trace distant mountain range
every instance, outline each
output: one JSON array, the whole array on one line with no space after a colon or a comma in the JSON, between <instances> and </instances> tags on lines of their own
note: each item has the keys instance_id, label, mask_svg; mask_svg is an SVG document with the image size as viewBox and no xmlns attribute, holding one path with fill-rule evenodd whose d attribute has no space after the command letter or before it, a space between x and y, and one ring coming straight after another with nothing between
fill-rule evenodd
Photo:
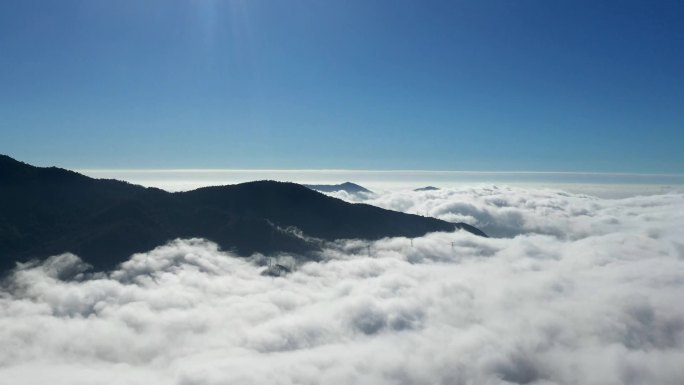
<instances>
[{"instance_id":1,"label":"distant mountain range","mask_svg":"<svg viewBox=\"0 0 684 385\"><path fill-rule=\"evenodd\" d=\"M193 191L172 193L155 188L148 188L116 180L95 179L64 169L34 167L0 154L0 271L6 271L19 262L71 251L99 270L111 269L134 253L146 251L175 238L201 237L216 242L223 250L232 250L240 255L249 255L255 252L267 254L290 252L312 257L324 241L355 238L372 240L392 236L417 237L433 231L450 231L460 228L475 234L485 236L479 229L462 223L451 223L432 218L401 213L363 204L352 204L325 195L298 184L269 181L252 182L235 185L201 188Z\"/></svg>"},{"instance_id":2,"label":"distant mountain range","mask_svg":"<svg viewBox=\"0 0 684 385\"><path fill-rule=\"evenodd\" d=\"M331 192L344 191L348 193L372 193L372 191L361 186L350 182L345 182L345 183L333 185L312 185L308 184L304 185L304 186L317 191L326 192Z\"/></svg>"},{"instance_id":3,"label":"distant mountain range","mask_svg":"<svg viewBox=\"0 0 684 385\"><path fill-rule=\"evenodd\" d=\"M414 191L418 192L425 191L435 191L440 190L439 188L432 186L424 186L426 187L417 188L412 191Z\"/></svg>"}]
</instances>

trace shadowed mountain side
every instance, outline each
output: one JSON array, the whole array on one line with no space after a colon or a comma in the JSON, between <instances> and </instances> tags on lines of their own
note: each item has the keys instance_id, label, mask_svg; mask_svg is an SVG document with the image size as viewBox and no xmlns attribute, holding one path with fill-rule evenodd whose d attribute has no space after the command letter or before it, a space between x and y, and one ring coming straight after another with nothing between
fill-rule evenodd
<instances>
[{"instance_id":1,"label":"shadowed mountain side","mask_svg":"<svg viewBox=\"0 0 684 385\"><path fill-rule=\"evenodd\" d=\"M240 216L266 218L280 226L295 226L307 235L328 240L350 238L376 239L389 236L419 236L432 231L453 231L454 224L439 220L382 209L378 207L364 204L351 204L338 199L332 198L297 184L267 181L244 183L236 186L208 187L184 193L180 193L185 201L195 206L210 204L214 207Z\"/></svg>"},{"instance_id":2,"label":"shadowed mountain side","mask_svg":"<svg viewBox=\"0 0 684 385\"><path fill-rule=\"evenodd\" d=\"M457 227L483 236L479 230L464 224L454 224L435 219L400 213L362 204L352 204L330 197L297 184L267 181L253 182L236 185L203 188L187 192L173 193L114 180L98 180L64 169L34 167L0 155L0 270L8 270L17 262L71 251L98 269L108 269L125 260L133 253L146 251L175 238L201 237L214 241L224 249L231 249L239 254L289 252L306 254L318 249L320 243L300 236L290 228L296 227L308 236L328 240L348 238L375 239L391 236L418 236L435 231L450 231Z\"/></svg>"}]
</instances>

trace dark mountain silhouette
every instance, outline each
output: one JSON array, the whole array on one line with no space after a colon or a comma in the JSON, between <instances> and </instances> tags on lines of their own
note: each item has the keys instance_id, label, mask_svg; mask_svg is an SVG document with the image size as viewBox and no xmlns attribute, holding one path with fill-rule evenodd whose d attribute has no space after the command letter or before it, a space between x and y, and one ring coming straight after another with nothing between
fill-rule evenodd
<instances>
[{"instance_id":1,"label":"dark mountain silhouette","mask_svg":"<svg viewBox=\"0 0 684 385\"><path fill-rule=\"evenodd\" d=\"M365 188L357 184L349 182L344 183L335 185L312 185L308 184L304 185L304 186L317 191L325 192L329 192L344 191L350 193L357 193L361 192L366 193L372 193L372 191Z\"/></svg>"},{"instance_id":2,"label":"dark mountain silhouette","mask_svg":"<svg viewBox=\"0 0 684 385\"><path fill-rule=\"evenodd\" d=\"M424 186L426 187L417 188L412 191L414 191L418 192L425 191L433 191L440 190L439 188L432 186Z\"/></svg>"},{"instance_id":3,"label":"dark mountain silhouette","mask_svg":"<svg viewBox=\"0 0 684 385\"><path fill-rule=\"evenodd\" d=\"M0 271L5 271L18 262L71 251L99 270L109 269L126 260L132 253L147 251L174 238L203 237L239 254L290 252L311 256L321 244L287 228L296 228L308 236L326 240L351 238L374 239L390 236L416 237L433 231L450 231L457 227L482 236L481 230L465 224L454 224L435 219L400 213L362 204L352 204L330 197L297 184L268 181L253 182L236 185L203 188L187 192L170 193L156 188L148 188L115 180L93 179L75 172L53 167L47 168L34 167L0 154Z\"/></svg>"}]
</instances>

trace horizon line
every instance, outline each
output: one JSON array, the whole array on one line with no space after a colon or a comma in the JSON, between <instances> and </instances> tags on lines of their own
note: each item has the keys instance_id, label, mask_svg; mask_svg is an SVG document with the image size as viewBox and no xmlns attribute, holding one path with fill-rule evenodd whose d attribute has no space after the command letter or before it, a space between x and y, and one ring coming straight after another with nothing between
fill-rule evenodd
<instances>
[{"instance_id":1,"label":"horizon line","mask_svg":"<svg viewBox=\"0 0 684 385\"><path fill-rule=\"evenodd\" d=\"M523 175L576 175L599 176L622 176L645 177L684 177L684 173L657 173L635 172L604 172L582 171L532 171L528 170L516 171L488 171L466 170L437 170L415 169L391 169L393 170L373 169L232 169L210 168L185 168L163 169L151 169L146 168L136 169L78 168L71 170L79 172L127 172L150 173L173 173L177 172L200 173L225 172L247 173L252 172L287 172L320 173L326 172L331 173L360 173L364 174L379 173L413 173L436 174L440 173L447 174L500 174Z\"/></svg>"}]
</instances>

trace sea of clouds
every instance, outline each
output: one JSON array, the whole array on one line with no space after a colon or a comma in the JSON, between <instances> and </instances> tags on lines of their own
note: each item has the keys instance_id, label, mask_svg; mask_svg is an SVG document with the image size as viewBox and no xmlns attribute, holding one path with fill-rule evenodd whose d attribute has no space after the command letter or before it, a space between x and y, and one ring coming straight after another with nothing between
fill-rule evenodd
<instances>
[{"instance_id":1,"label":"sea of clouds","mask_svg":"<svg viewBox=\"0 0 684 385\"><path fill-rule=\"evenodd\" d=\"M264 276L255 258L237 258L202 239L178 240L136 256L111 273L91 275L77 256L67 254L51 257L46 263L20 266L6 281L0 295L0 384L467 384L682 384L684 380L684 193L606 199L557 191L492 185L422 192L400 191L360 196L333 194L341 198L478 226L493 237L478 237L465 232L437 233L414 239L392 238L371 243L354 240L333 242L322 253L322 261L299 264L295 272L282 277Z\"/></svg>"}]
</instances>

